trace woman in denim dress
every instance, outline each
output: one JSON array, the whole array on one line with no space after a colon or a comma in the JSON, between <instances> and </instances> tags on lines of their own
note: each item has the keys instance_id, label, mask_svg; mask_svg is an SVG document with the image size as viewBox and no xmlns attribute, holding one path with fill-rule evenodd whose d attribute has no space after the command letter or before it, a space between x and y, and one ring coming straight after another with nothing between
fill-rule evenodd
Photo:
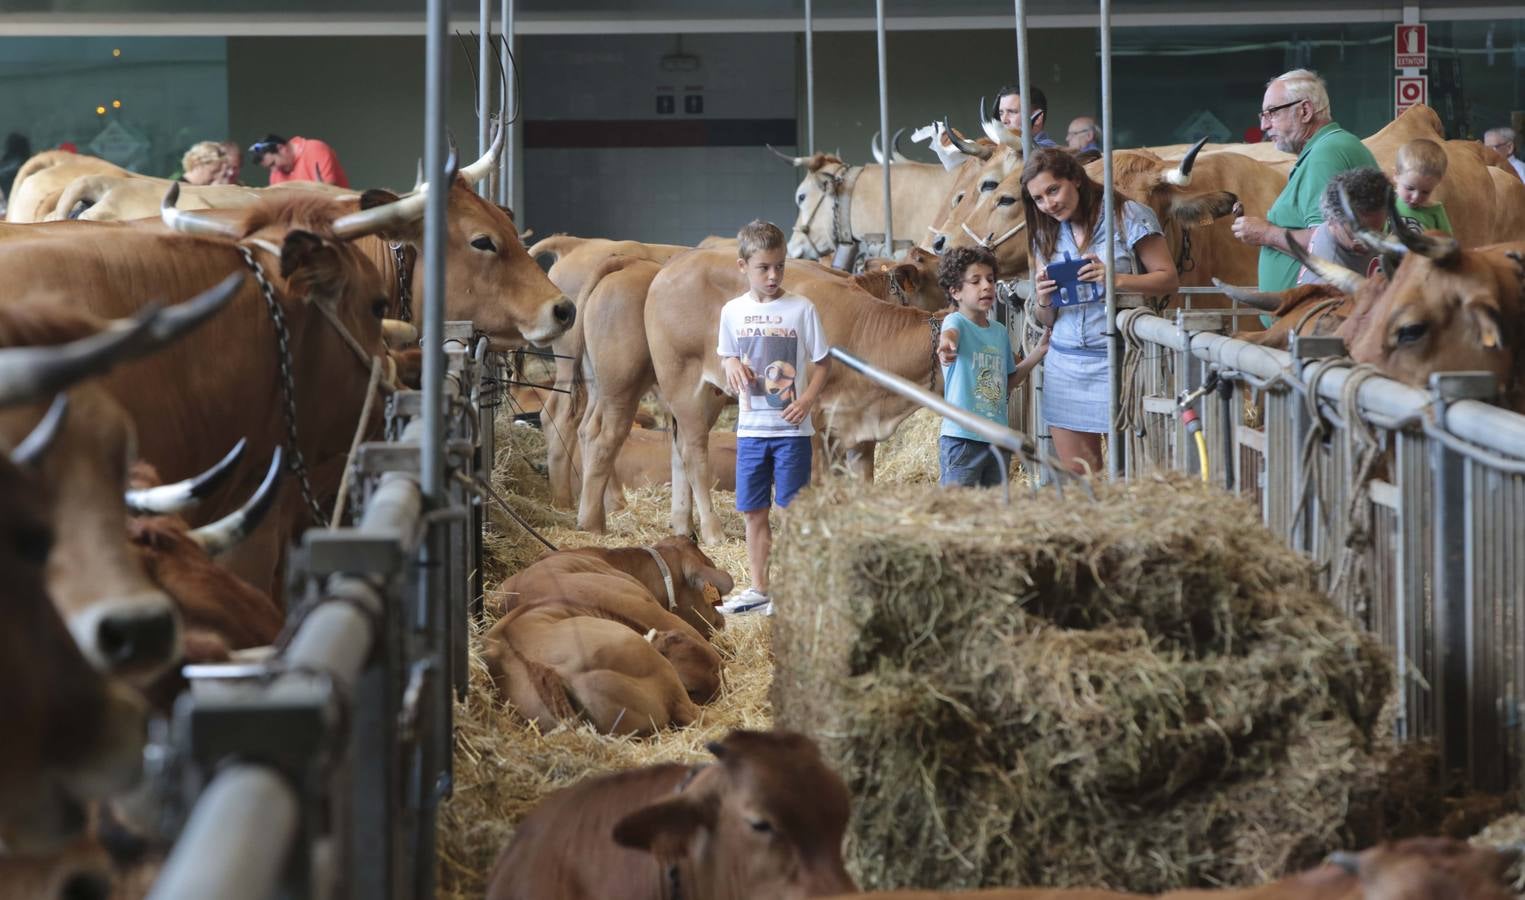
<instances>
[{"instance_id":1,"label":"woman in denim dress","mask_svg":"<svg viewBox=\"0 0 1525 900\"><path fill-rule=\"evenodd\" d=\"M1037 150L1024 169L1021 179L1037 298L1037 320L1052 329L1049 353L1045 359L1042 409L1061 462L1077 474L1102 470L1101 436L1107 432L1110 409L1110 372L1107 359L1105 297L1105 267L1099 259L1104 250L1102 185L1092 180L1074 156L1062 149ZM1178 286L1178 277L1157 217L1150 208L1117 195L1121 202L1113 214L1116 231L1114 264L1116 292L1158 296L1172 293ZM1065 259L1065 254L1088 261L1078 272L1080 303L1058 306L1058 284L1048 276L1047 265Z\"/></svg>"}]
</instances>

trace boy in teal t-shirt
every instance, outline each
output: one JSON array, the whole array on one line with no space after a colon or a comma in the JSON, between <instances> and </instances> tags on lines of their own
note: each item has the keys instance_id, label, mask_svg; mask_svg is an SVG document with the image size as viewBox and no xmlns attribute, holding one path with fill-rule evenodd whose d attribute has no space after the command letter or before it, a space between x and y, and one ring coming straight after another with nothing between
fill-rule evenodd
<instances>
[{"instance_id":1,"label":"boy in teal t-shirt","mask_svg":"<svg viewBox=\"0 0 1525 900\"><path fill-rule=\"evenodd\" d=\"M994 305L996 260L991 252L982 247L955 248L944 256L939 266L938 280L957 309L944 317L936 351L944 369L944 396L950 403L1003 427L1007 426L1007 392L1022 382L1047 349L1047 335L1036 353L1018 363L1014 356L1005 326L989 318ZM945 417L939 436L940 484L989 487L1003 483L1007 457L995 455L987 439Z\"/></svg>"},{"instance_id":2,"label":"boy in teal t-shirt","mask_svg":"<svg viewBox=\"0 0 1525 900\"><path fill-rule=\"evenodd\" d=\"M1416 139L1402 146L1398 151L1393 179L1397 194L1397 212L1410 228L1422 231L1440 231L1446 234L1454 234L1443 204L1429 201L1444 177L1448 162L1443 147L1437 142L1426 139Z\"/></svg>"}]
</instances>

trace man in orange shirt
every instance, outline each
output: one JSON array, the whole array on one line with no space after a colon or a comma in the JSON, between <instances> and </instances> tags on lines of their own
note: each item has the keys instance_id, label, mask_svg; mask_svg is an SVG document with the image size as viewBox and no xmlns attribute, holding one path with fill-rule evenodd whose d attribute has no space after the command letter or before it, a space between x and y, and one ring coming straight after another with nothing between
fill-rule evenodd
<instances>
[{"instance_id":1,"label":"man in orange shirt","mask_svg":"<svg viewBox=\"0 0 1525 900\"><path fill-rule=\"evenodd\" d=\"M274 185L290 181L314 181L349 188L349 182L332 148L323 141L301 137L285 138L271 134L250 146L249 151L252 159L269 171L269 184Z\"/></svg>"}]
</instances>

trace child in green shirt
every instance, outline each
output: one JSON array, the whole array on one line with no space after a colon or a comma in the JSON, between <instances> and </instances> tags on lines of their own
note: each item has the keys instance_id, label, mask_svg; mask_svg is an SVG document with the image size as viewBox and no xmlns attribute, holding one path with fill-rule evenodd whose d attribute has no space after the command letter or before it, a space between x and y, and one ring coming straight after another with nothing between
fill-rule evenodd
<instances>
[{"instance_id":1,"label":"child in green shirt","mask_svg":"<svg viewBox=\"0 0 1525 900\"><path fill-rule=\"evenodd\" d=\"M1409 227L1423 231L1440 231L1450 235L1453 230L1442 203L1429 201L1443 178L1447 168L1447 159L1443 147L1433 140L1416 139L1402 146L1398 151L1393 180L1397 191L1397 210Z\"/></svg>"}]
</instances>

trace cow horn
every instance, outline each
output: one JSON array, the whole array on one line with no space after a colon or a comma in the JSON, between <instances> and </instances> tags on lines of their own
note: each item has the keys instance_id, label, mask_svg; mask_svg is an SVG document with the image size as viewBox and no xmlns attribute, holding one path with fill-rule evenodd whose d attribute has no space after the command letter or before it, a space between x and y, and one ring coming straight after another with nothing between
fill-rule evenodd
<instances>
[{"instance_id":1,"label":"cow horn","mask_svg":"<svg viewBox=\"0 0 1525 900\"><path fill-rule=\"evenodd\" d=\"M419 340L419 333L417 328L413 323L391 318L383 318L382 323L382 332L384 340L387 346L395 348L416 345Z\"/></svg>"},{"instance_id":2,"label":"cow horn","mask_svg":"<svg viewBox=\"0 0 1525 900\"><path fill-rule=\"evenodd\" d=\"M783 153L775 148L770 144L765 144L766 149L779 158L789 163L793 166L798 167L805 165L809 158L806 156L793 157Z\"/></svg>"},{"instance_id":3,"label":"cow horn","mask_svg":"<svg viewBox=\"0 0 1525 900\"><path fill-rule=\"evenodd\" d=\"M240 461L247 446L247 439L241 438L223 458L203 472L191 478L150 488L127 490L125 496L128 512L132 515L168 515L183 512L193 507L206 497L228 477Z\"/></svg>"},{"instance_id":4,"label":"cow horn","mask_svg":"<svg viewBox=\"0 0 1525 900\"><path fill-rule=\"evenodd\" d=\"M657 634L657 629L653 626L644 636L645 640L649 643L653 642Z\"/></svg>"},{"instance_id":5,"label":"cow horn","mask_svg":"<svg viewBox=\"0 0 1525 900\"><path fill-rule=\"evenodd\" d=\"M55 394L81 379L96 374L153 342L152 326L163 310L156 302L143 306L134 318L117 322L95 334L63 345L14 347L0 350L0 406L34 402L42 397Z\"/></svg>"},{"instance_id":6,"label":"cow horn","mask_svg":"<svg viewBox=\"0 0 1525 900\"><path fill-rule=\"evenodd\" d=\"M1273 312L1281 306L1282 298L1276 294L1245 290L1225 283L1214 277L1213 282L1224 294L1245 305L1267 312Z\"/></svg>"},{"instance_id":7,"label":"cow horn","mask_svg":"<svg viewBox=\"0 0 1525 900\"><path fill-rule=\"evenodd\" d=\"M1365 277L1334 262L1309 254L1293 235L1289 232L1286 237L1287 245L1292 256L1301 264L1306 267L1324 281L1347 294L1355 294L1365 282Z\"/></svg>"},{"instance_id":8,"label":"cow horn","mask_svg":"<svg viewBox=\"0 0 1525 900\"><path fill-rule=\"evenodd\" d=\"M506 137L506 127L499 125L491 145L481 158L461 169L459 174L468 186L474 186L489 174L503 148Z\"/></svg>"},{"instance_id":9,"label":"cow horn","mask_svg":"<svg viewBox=\"0 0 1525 900\"><path fill-rule=\"evenodd\" d=\"M65 392L60 392L55 397L46 414L32 430L9 454L10 461L20 467L32 467L60 433L67 412L69 395Z\"/></svg>"},{"instance_id":10,"label":"cow horn","mask_svg":"<svg viewBox=\"0 0 1525 900\"><path fill-rule=\"evenodd\" d=\"M254 530L273 506L277 497L276 486L282 476L283 448L276 446L270 465L262 482L248 502L238 510L212 523L189 531L190 537L210 555L217 555L234 547Z\"/></svg>"},{"instance_id":11,"label":"cow horn","mask_svg":"<svg viewBox=\"0 0 1525 900\"><path fill-rule=\"evenodd\" d=\"M871 139L870 145L871 155L875 162L881 165L885 164L885 157L879 145L880 132L876 130Z\"/></svg>"},{"instance_id":12,"label":"cow horn","mask_svg":"<svg viewBox=\"0 0 1525 900\"><path fill-rule=\"evenodd\" d=\"M1396 261L1408 253L1408 248L1401 243L1367 228L1360 227L1360 220L1355 212L1347 190L1341 183L1337 188L1341 204L1341 210L1347 222L1352 223L1354 235L1371 249L1380 251L1384 270L1396 267Z\"/></svg>"},{"instance_id":13,"label":"cow horn","mask_svg":"<svg viewBox=\"0 0 1525 900\"><path fill-rule=\"evenodd\" d=\"M161 203L161 219L166 226L181 233L228 238L234 240L238 240L245 236L229 223L176 209L181 187L177 182L172 184Z\"/></svg>"},{"instance_id":14,"label":"cow horn","mask_svg":"<svg viewBox=\"0 0 1525 900\"><path fill-rule=\"evenodd\" d=\"M907 129L903 127L894 134L891 143L891 158L894 163L908 163L912 161L905 156L901 150L901 141Z\"/></svg>"},{"instance_id":15,"label":"cow horn","mask_svg":"<svg viewBox=\"0 0 1525 900\"><path fill-rule=\"evenodd\" d=\"M166 307L155 319L151 330L156 346L167 344L190 332L226 308L245 283L246 275L243 271L236 271L205 291L183 302Z\"/></svg>"},{"instance_id":16,"label":"cow horn","mask_svg":"<svg viewBox=\"0 0 1525 900\"><path fill-rule=\"evenodd\" d=\"M1193 144L1183 157L1178 165L1167 172L1164 177L1165 181L1175 186L1186 187L1191 183L1191 172L1198 154L1209 139L1209 136L1205 136Z\"/></svg>"},{"instance_id":17,"label":"cow horn","mask_svg":"<svg viewBox=\"0 0 1525 900\"><path fill-rule=\"evenodd\" d=\"M961 137L952 129L946 116L943 120L943 128L953 146L963 154L984 160L989 158L990 154L986 149Z\"/></svg>"},{"instance_id":18,"label":"cow horn","mask_svg":"<svg viewBox=\"0 0 1525 900\"><path fill-rule=\"evenodd\" d=\"M426 182L414 192L393 202L347 214L334 220L331 227L334 234L338 239L346 241L373 234L400 225L417 221L423 216L431 183ZM453 150L448 157L443 181L447 186L454 180L457 158Z\"/></svg>"},{"instance_id":19,"label":"cow horn","mask_svg":"<svg viewBox=\"0 0 1525 900\"><path fill-rule=\"evenodd\" d=\"M425 181L423 161L420 157L417 162L415 183L411 191L415 192L421 189Z\"/></svg>"}]
</instances>

